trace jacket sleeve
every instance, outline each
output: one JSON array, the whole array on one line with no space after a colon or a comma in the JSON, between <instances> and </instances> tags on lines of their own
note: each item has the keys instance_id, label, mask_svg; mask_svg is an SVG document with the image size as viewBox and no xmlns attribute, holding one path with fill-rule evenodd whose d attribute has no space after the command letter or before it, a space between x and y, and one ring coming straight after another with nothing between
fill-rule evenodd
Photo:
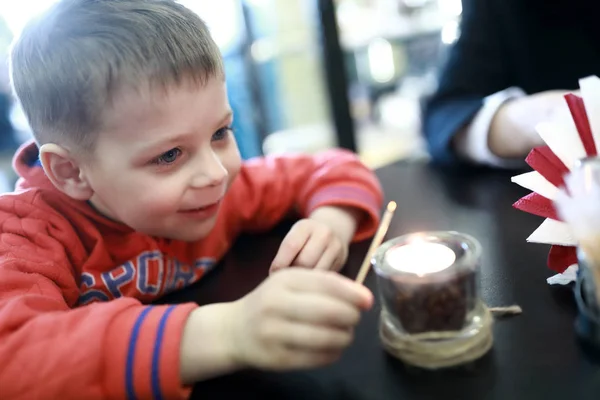
<instances>
[{"instance_id":1,"label":"jacket sleeve","mask_svg":"<svg viewBox=\"0 0 600 400\"><path fill-rule=\"evenodd\" d=\"M354 236L354 241L363 240L374 234L379 222L382 199L382 191L375 174L362 164L354 153L343 150L334 149L314 156L306 155L283 155L252 159L243 165L239 176L234 182L229 194L229 209L224 212L235 215L238 223L244 231L268 230L292 213L307 217L316 208L327 205L353 207L364 212L364 216Z\"/></svg>"},{"instance_id":2,"label":"jacket sleeve","mask_svg":"<svg viewBox=\"0 0 600 400\"><path fill-rule=\"evenodd\" d=\"M509 58L506 55L500 23L504 20L504 16L496 7L497 1L463 0L463 12L460 37L450 50L448 59L440 75L438 88L432 97L425 102L423 116L423 129L430 154L435 162L446 164L454 163L458 161L451 144L453 137L469 123L483 105L484 98L514 85Z\"/></svg>"},{"instance_id":3,"label":"jacket sleeve","mask_svg":"<svg viewBox=\"0 0 600 400\"><path fill-rule=\"evenodd\" d=\"M184 324L195 305L191 304L176 306L144 306L134 299L124 298L104 303L95 303L77 308L79 288L72 261L81 256L81 245L67 221L59 215L4 195L0 200L0 349L0 397L6 400L44 398L68 399L77 398L94 399L115 398L187 398L190 389L181 386L179 370L179 346Z\"/></svg>"}]
</instances>

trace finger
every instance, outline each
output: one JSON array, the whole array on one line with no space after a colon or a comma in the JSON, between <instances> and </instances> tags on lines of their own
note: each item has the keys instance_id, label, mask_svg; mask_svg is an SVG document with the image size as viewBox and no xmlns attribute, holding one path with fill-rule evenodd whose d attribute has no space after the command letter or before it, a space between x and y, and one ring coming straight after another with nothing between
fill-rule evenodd
<instances>
[{"instance_id":1,"label":"finger","mask_svg":"<svg viewBox=\"0 0 600 400\"><path fill-rule=\"evenodd\" d=\"M315 268L328 246L331 240L331 237L328 233L328 231L321 231L317 232L313 231L310 236L305 245L293 262L293 266L298 266L306 268Z\"/></svg>"},{"instance_id":2,"label":"finger","mask_svg":"<svg viewBox=\"0 0 600 400\"><path fill-rule=\"evenodd\" d=\"M287 287L291 290L301 292L305 292L318 293L341 300L363 309L367 309L371 307L373 303L373 296L370 290L363 286L335 272L330 271L304 270L297 268L285 277Z\"/></svg>"},{"instance_id":3,"label":"finger","mask_svg":"<svg viewBox=\"0 0 600 400\"><path fill-rule=\"evenodd\" d=\"M314 269L321 270L337 270L340 262L342 249L341 245L338 240L334 240L330 244L322 255L320 259L317 263Z\"/></svg>"},{"instance_id":4,"label":"finger","mask_svg":"<svg viewBox=\"0 0 600 400\"><path fill-rule=\"evenodd\" d=\"M347 250L342 250L338 255L338 256L334 262L332 267L332 271L339 272L343 268L346 263L347 257Z\"/></svg>"},{"instance_id":5,"label":"finger","mask_svg":"<svg viewBox=\"0 0 600 400\"><path fill-rule=\"evenodd\" d=\"M353 341L353 331L325 327L313 325L296 323L286 323L279 327L282 337L282 344L290 348L298 350L329 352L336 352L344 349Z\"/></svg>"},{"instance_id":6,"label":"finger","mask_svg":"<svg viewBox=\"0 0 600 400\"><path fill-rule=\"evenodd\" d=\"M277 369L310 369L330 365L339 359L342 353L341 351L312 351L304 349L286 348L281 348L279 351L279 365Z\"/></svg>"},{"instance_id":7,"label":"finger","mask_svg":"<svg viewBox=\"0 0 600 400\"><path fill-rule=\"evenodd\" d=\"M331 297L319 294L295 294L287 298L285 304L281 304L283 317L291 321L315 325L329 326L333 326L344 329L353 328L359 321L361 316L359 308L348 303Z\"/></svg>"},{"instance_id":8,"label":"finger","mask_svg":"<svg viewBox=\"0 0 600 400\"><path fill-rule=\"evenodd\" d=\"M283 240L277 253L271 265L271 271L272 271L290 266L301 250L302 250L310 236L310 230L305 227L307 226L300 224L296 224L290 231Z\"/></svg>"}]
</instances>

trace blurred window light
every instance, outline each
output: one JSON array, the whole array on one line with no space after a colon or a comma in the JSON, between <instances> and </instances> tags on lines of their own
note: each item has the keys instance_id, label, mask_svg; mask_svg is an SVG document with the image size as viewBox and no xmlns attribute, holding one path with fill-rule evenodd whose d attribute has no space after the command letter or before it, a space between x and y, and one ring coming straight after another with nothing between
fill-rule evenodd
<instances>
[{"instance_id":1,"label":"blurred window light","mask_svg":"<svg viewBox=\"0 0 600 400\"><path fill-rule=\"evenodd\" d=\"M256 7L259 8L271 5L271 0L245 0L248 5L252 7Z\"/></svg>"},{"instance_id":2,"label":"blurred window light","mask_svg":"<svg viewBox=\"0 0 600 400\"><path fill-rule=\"evenodd\" d=\"M200 15L209 27L214 38L220 48L225 49L235 44L238 40L240 36L240 27L244 25L240 18L239 3L237 0L202 1L194 0L179 0L179 3L187 7ZM8 26L14 34L18 34L29 20L49 7L59 0L30 0L17 2L2 0L0 2L0 15L4 17ZM267 0L252 0L256 2L265 1Z\"/></svg>"},{"instance_id":3,"label":"blurred window light","mask_svg":"<svg viewBox=\"0 0 600 400\"><path fill-rule=\"evenodd\" d=\"M396 71L394 60L394 53L393 48L389 41L382 38L377 38L370 43L367 50L369 67L373 79L379 83L386 83L391 81L395 77Z\"/></svg>"},{"instance_id":4,"label":"blurred window light","mask_svg":"<svg viewBox=\"0 0 600 400\"><path fill-rule=\"evenodd\" d=\"M276 57L279 50L276 45L275 41L270 38L263 38L255 41L251 46L251 53L253 60L257 63L265 63L272 60Z\"/></svg>"},{"instance_id":5,"label":"blurred window light","mask_svg":"<svg viewBox=\"0 0 600 400\"><path fill-rule=\"evenodd\" d=\"M425 6L430 1L428 0L403 0L403 4L407 7L412 8L420 8ZM443 1L445 0L441 0Z\"/></svg>"},{"instance_id":6,"label":"blurred window light","mask_svg":"<svg viewBox=\"0 0 600 400\"><path fill-rule=\"evenodd\" d=\"M27 1L22 1L18 2L14 1L0 1L0 14L5 20L10 29L15 35L19 34L27 22L32 18L45 10L59 0L29 0Z\"/></svg>"},{"instance_id":7,"label":"blurred window light","mask_svg":"<svg viewBox=\"0 0 600 400\"><path fill-rule=\"evenodd\" d=\"M239 42L241 35L241 28L244 22L241 20L240 5L239 1L235 0L202 1L194 0L179 0L178 2L196 13L206 22L215 41L221 50L225 51Z\"/></svg>"},{"instance_id":8,"label":"blurred window light","mask_svg":"<svg viewBox=\"0 0 600 400\"><path fill-rule=\"evenodd\" d=\"M458 39L459 35L459 25L457 21L453 21L445 24L442 30L441 35L441 39L444 44L450 45L454 43Z\"/></svg>"},{"instance_id":9,"label":"blurred window light","mask_svg":"<svg viewBox=\"0 0 600 400\"><path fill-rule=\"evenodd\" d=\"M438 5L441 11L446 14L454 16L459 16L463 13L461 0L438 0Z\"/></svg>"}]
</instances>

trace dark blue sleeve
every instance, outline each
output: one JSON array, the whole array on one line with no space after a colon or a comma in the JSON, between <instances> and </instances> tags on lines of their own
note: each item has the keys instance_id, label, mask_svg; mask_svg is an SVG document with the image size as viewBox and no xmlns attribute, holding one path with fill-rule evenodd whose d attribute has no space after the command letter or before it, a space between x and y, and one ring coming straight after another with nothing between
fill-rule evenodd
<instances>
[{"instance_id":1,"label":"dark blue sleeve","mask_svg":"<svg viewBox=\"0 0 600 400\"><path fill-rule=\"evenodd\" d=\"M423 112L423 131L429 150L434 162L445 164L451 164L459 161L452 147L452 140L457 133L470 122L482 105L485 97L512 86L511 67L506 51L502 33L505 10L501 10L502 0L463 0L463 14L461 24L461 35L450 51L447 62L442 70L437 91L432 97L425 102Z\"/></svg>"}]
</instances>

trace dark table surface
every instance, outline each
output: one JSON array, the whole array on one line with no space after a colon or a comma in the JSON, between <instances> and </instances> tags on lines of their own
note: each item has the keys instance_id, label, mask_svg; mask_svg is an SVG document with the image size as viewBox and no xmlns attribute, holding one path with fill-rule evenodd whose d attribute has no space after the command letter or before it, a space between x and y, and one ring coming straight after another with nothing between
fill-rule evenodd
<instances>
[{"instance_id":1,"label":"dark table surface","mask_svg":"<svg viewBox=\"0 0 600 400\"><path fill-rule=\"evenodd\" d=\"M364 315L356 331L355 341L338 362L325 368L289 373L271 373L248 371L202 383L195 387L192 398L225 398L229 395L249 399L499 399L600 399L600 367L589 360L577 344L573 326L576 310L571 288L549 286L545 279L553 273L545 266L548 246L526 243L526 238L543 220L513 209L512 203L529 192L511 183L509 173L485 170L456 170L446 171L422 164L388 166L377 171L388 199L398 202L398 209L388 232L388 238L411 232L427 230L457 230L477 237L484 248L481 281L483 299L489 306L522 305L524 315L497 321L494 328L495 345L490 353L469 368L431 372L406 368L383 351L378 340L379 303ZM235 300L252 290L266 277L267 269L286 230L285 226L268 234L240 239L219 268L196 285L164 299L165 302L195 301L199 304ZM362 243L352 246L348 264L342 273L355 277L370 243ZM376 293L375 277L371 272L364 283Z\"/></svg>"}]
</instances>

